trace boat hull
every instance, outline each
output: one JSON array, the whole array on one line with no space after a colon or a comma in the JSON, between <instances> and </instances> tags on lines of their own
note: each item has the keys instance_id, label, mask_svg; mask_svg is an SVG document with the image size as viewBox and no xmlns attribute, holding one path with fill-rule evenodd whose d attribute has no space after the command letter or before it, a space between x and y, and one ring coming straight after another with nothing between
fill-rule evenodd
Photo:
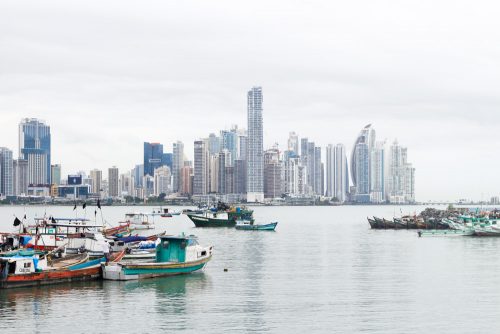
<instances>
[{"instance_id":1,"label":"boat hull","mask_svg":"<svg viewBox=\"0 0 500 334\"><path fill-rule=\"evenodd\" d=\"M198 215L187 214L190 220L194 223L196 227L233 227L237 224L235 219L221 219L206 217L196 216Z\"/></svg>"},{"instance_id":2,"label":"boat hull","mask_svg":"<svg viewBox=\"0 0 500 334\"><path fill-rule=\"evenodd\" d=\"M0 288L12 288L36 286L48 285L68 282L93 280L101 277L101 269L100 263L91 267L75 270L71 270L67 269L42 272L38 272L22 275L10 275L4 280L0 281Z\"/></svg>"},{"instance_id":3,"label":"boat hull","mask_svg":"<svg viewBox=\"0 0 500 334\"><path fill-rule=\"evenodd\" d=\"M236 229L241 230L253 230L270 231L274 231L277 225L277 223L272 223L268 224L259 225L243 224L237 224L235 227Z\"/></svg>"},{"instance_id":4,"label":"boat hull","mask_svg":"<svg viewBox=\"0 0 500 334\"><path fill-rule=\"evenodd\" d=\"M111 265L103 265L103 278L107 280L117 280L121 281L126 280L135 280L159 277L179 275L192 273L203 269L207 263L211 259L211 255L207 257L196 261L180 263L119 263Z\"/></svg>"}]
</instances>

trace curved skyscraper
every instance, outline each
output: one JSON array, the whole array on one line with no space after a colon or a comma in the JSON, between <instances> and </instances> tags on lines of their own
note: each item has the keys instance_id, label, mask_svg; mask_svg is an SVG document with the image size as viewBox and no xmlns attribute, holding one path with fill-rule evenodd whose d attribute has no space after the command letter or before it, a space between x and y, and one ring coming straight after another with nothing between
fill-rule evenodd
<instances>
[{"instance_id":1,"label":"curved skyscraper","mask_svg":"<svg viewBox=\"0 0 500 334\"><path fill-rule=\"evenodd\" d=\"M357 166L356 156L358 153L358 145L363 144L367 145L368 151L372 148L375 142L375 130L371 126L371 124L369 124L363 128L356 139L351 152L351 178L354 186L357 186L358 181L357 178L357 172L356 174Z\"/></svg>"},{"instance_id":2,"label":"curved skyscraper","mask_svg":"<svg viewBox=\"0 0 500 334\"><path fill-rule=\"evenodd\" d=\"M375 139L375 130L369 124L362 129L355 142L351 154L351 176L353 184L355 188L355 201L365 203L370 201L370 193L371 189L370 184L370 153L374 147Z\"/></svg>"}]
</instances>

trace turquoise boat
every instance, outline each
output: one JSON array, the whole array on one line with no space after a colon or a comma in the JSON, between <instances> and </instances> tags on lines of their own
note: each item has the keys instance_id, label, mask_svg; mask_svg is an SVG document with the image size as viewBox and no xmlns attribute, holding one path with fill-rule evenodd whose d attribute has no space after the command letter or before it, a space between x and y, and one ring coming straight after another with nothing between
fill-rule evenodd
<instances>
[{"instance_id":1,"label":"turquoise boat","mask_svg":"<svg viewBox=\"0 0 500 334\"><path fill-rule=\"evenodd\" d=\"M241 230L257 230L270 231L274 231L278 223L279 222L275 222L267 224L254 224L253 222L249 221L238 221L236 225L235 226L236 229Z\"/></svg>"},{"instance_id":2,"label":"turquoise boat","mask_svg":"<svg viewBox=\"0 0 500 334\"><path fill-rule=\"evenodd\" d=\"M419 230L417 233L419 237L432 237L436 236L440 237L459 236L470 236L474 235L474 229L468 228L463 229L445 230L440 229L428 230Z\"/></svg>"},{"instance_id":3,"label":"turquoise boat","mask_svg":"<svg viewBox=\"0 0 500 334\"><path fill-rule=\"evenodd\" d=\"M115 263L102 264L103 278L107 280L131 280L186 274L194 272L203 269L207 263L211 260L213 249L212 245L205 247L198 244L197 238L193 235L187 236L182 235L178 236L160 236L160 242L156 248L156 257L153 261L147 262L122 261Z\"/></svg>"}]
</instances>

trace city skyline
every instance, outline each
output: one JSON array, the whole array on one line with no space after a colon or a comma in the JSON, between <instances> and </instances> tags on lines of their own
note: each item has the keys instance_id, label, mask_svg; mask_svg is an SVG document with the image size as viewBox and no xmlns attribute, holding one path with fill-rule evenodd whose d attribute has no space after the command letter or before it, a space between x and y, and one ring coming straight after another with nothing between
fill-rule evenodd
<instances>
[{"instance_id":1,"label":"city skyline","mask_svg":"<svg viewBox=\"0 0 500 334\"><path fill-rule=\"evenodd\" d=\"M397 139L410 150L410 158L417 171L418 200L453 200L461 198L485 199L499 194L500 182L490 160L499 144L498 81L497 22L493 12L481 11L481 19L464 26L471 18L467 7L456 7L450 14L448 2L436 2L430 12L426 5L414 3L407 8L395 3L389 12L385 6L370 5L368 11L360 11L356 3L339 4L314 2L308 5L280 2L270 4L257 1L251 4L188 2L181 4L156 3L150 7L128 5L111 15L111 9L90 4L82 13L71 9L70 4L31 2L28 6L4 2L0 15L8 35L1 57L3 79L0 84L0 106L2 117L1 145L17 152L17 125L21 117L32 117L44 120L54 128L51 161L62 164L64 174L97 168L104 171L112 165L127 169L140 162L143 141L167 144L183 141L188 156L193 153L193 140L203 135L246 122L245 93L251 85L261 85L266 91L264 147L269 148L277 141L284 150L289 131L312 139L323 148L330 144L343 143L349 156L355 136L363 125L373 123L382 139ZM126 39L111 26L119 26L130 32ZM91 20L96 29L81 29ZM275 13L282 13L277 30ZM248 48L248 37L256 44L255 48ZM459 158L462 162L450 169L450 164ZM63 47L70 39L74 45L70 48ZM171 49L184 50L182 57ZM179 11L184 13L182 23L178 18ZM203 130L198 126L203 116ZM41 9L48 15L39 16Z\"/></svg>"}]
</instances>

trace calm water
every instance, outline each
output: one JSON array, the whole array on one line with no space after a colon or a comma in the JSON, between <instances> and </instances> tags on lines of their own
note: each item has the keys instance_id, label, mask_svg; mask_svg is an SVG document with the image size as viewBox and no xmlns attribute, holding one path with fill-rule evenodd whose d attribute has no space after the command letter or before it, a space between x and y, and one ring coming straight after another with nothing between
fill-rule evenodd
<instances>
[{"instance_id":1,"label":"calm water","mask_svg":"<svg viewBox=\"0 0 500 334\"><path fill-rule=\"evenodd\" d=\"M280 221L276 232L240 231L233 229L195 229L186 216L155 220L158 228L172 233L185 232L199 235L200 243L215 245L215 255L204 272L187 276L131 282L94 282L59 285L48 287L0 291L0 332L37 333L135 333L176 330L193 333L207 332L216 333L252 332L287 333L319 332L416 333L497 333L500 329L500 238L418 238L415 231L370 231L366 216L371 215L391 217L400 208L388 206L340 207L255 207L255 216L262 221ZM14 213L23 216L23 207L0 207L0 230L10 230ZM59 216L75 215L70 207L28 207L28 217L45 212ZM103 213L106 220L116 222L131 208L105 206ZM403 207L404 212L412 212L416 208ZM146 208L135 208L131 210L150 210Z\"/></svg>"}]
</instances>

